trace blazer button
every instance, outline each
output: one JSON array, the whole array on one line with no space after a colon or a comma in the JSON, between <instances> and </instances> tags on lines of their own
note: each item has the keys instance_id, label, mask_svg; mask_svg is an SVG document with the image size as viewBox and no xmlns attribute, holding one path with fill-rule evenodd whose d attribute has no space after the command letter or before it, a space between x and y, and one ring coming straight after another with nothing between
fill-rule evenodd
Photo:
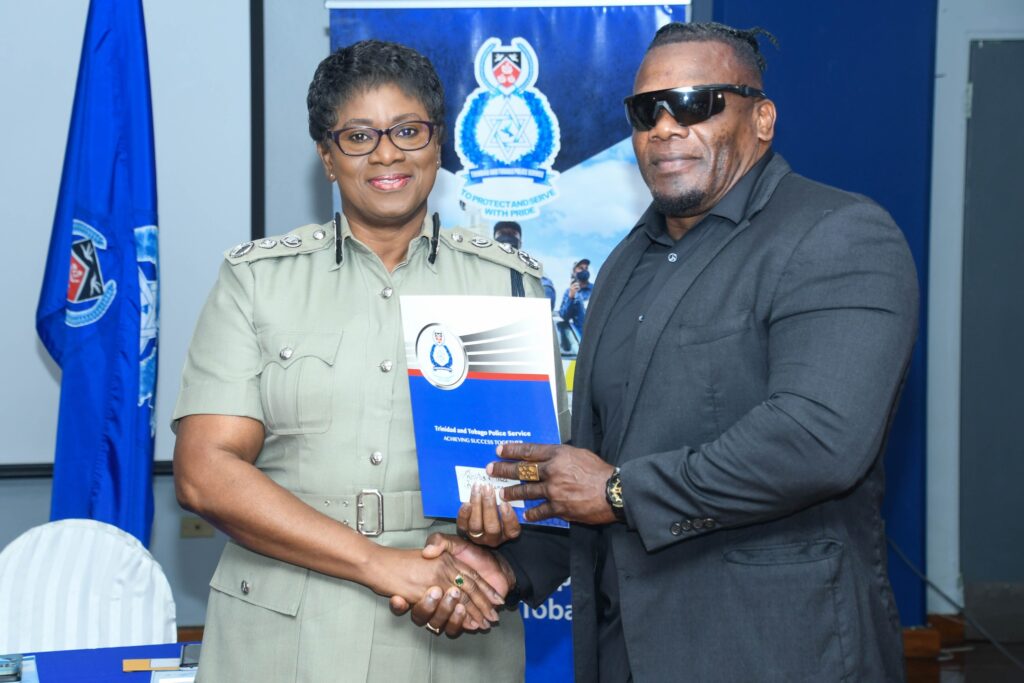
<instances>
[{"instance_id":1,"label":"blazer button","mask_svg":"<svg viewBox=\"0 0 1024 683\"><path fill-rule=\"evenodd\" d=\"M692 526L694 530L701 530L704 526L704 521L700 517L696 519L692 520Z\"/></svg>"},{"instance_id":2,"label":"blazer button","mask_svg":"<svg viewBox=\"0 0 1024 683\"><path fill-rule=\"evenodd\" d=\"M679 522L676 522L671 525L670 530L671 534L677 536L681 535L682 531L683 531L682 526Z\"/></svg>"},{"instance_id":3,"label":"blazer button","mask_svg":"<svg viewBox=\"0 0 1024 683\"><path fill-rule=\"evenodd\" d=\"M246 580L242 580L240 587L241 593L244 595L248 595L250 591L250 586Z\"/></svg>"},{"instance_id":4,"label":"blazer button","mask_svg":"<svg viewBox=\"0 0 1024 683\"><path fill-rule=\"evenodd\" d=\"M705 518L704 521L704 527L707 529L712 529L716 527L717 523L715 519L711 518Z\"/></svg>"},{"instance_id":5,"label":"blazer button","mask_svg":"<svg viewBox=\"0 0 1024 683\"><path fill-rule=\"evenodd\" d=\"M688 532L692 530L693 526L690 520L685 520L680 524L681 530Z\"/></svg>"}]
</instances>

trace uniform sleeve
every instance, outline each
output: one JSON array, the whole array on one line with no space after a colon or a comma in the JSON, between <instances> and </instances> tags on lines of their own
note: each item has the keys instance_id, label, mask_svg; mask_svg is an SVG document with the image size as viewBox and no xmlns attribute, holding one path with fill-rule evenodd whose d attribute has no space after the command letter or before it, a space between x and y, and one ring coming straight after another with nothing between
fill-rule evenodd
<instances>
[{"instance_id":1,"label":"uniform sleeve","mask_svg":"<svg viewBox=\"0 0 1024 683\"><path fill-rule=\"evenodd\" d=\"M178 399L172 418L172 429L180 418L193 414L213 414L249 417L264 422L259 390L260 372L260 348L253 323L253 276L248 264L231 265L226 260L221 267L217 281L202 310L186 358Z\"/></svg>"}]
</instances>

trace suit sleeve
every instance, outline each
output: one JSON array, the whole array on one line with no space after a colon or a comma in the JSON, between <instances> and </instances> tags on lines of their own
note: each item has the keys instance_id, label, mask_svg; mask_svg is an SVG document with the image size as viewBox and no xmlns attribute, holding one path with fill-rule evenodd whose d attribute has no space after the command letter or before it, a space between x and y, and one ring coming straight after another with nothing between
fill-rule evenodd
<instances>
[{"instance_id":1,"label":"suit sleeve","mask_svg":"<svg viewBox=\"0 0 1024 683\"><path fill-rule=\"evenodd\" d=\"M697 537L701 532L674 536L670 530L675 521L711 517L717 528L742 526L778 518L816 503L844 494L865 476L880 451L909 360L917 327L918 295L914 264L901 232L883 210L865 200L825 214L795 247L775 286L767 328L768 396L712 442L642 456L624 463L621 474L627 519L649 551Z\"/></svg>"},{"instance_id":2,"label":"suit sleeve","mask_svg":"<svg viewBox=\"0 0 1024 683\"><path fill-rule=\"evenodd\" d=\"M515 540L507 542L496 550L508 561L516 577L517 582L512 601L519 599L536 608L567 579L570 573L569 558L569 538L564 531L532 527L525 527L520 537Z\"/></svg>"}]
</instances>

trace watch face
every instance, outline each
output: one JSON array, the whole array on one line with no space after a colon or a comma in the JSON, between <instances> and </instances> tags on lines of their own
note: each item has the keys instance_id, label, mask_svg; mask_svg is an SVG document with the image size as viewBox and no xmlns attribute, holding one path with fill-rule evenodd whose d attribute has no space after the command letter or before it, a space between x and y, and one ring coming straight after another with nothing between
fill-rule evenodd
<instances>
[{"instance_id":1,"label":"watch face","mask_svg":"<svg viewBox=\"0 0 1024 683\"><path fill-rule=\"evenodd\" d=\"M623 508L621 481L617 472L608 480L607 489L607 497L610 504L613 508Z\"/></svg>"}]
</instances>

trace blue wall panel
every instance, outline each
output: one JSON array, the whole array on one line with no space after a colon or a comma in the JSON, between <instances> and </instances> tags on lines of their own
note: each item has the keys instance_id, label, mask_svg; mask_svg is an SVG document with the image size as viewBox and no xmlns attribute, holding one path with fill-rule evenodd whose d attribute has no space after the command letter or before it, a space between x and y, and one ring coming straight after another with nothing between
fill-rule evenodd
<instances>
[{"instance_id":1,"label":"blue wall panel","mask_svg":"<svg viewBox=\"0 0 1024 683\"><path fill-rule=\"evenodd\" d=\"M768 64L764 85L779 110L775 147L797 172L820 181L869 196L886 208L904 231L917 264L922 304L919 338L890 439L886 461L887 493L883 511L888 534L920 569L925 567L925 314L929 220L936 0L895 3L873 0L858 3L743 0L715 0L713 8L714 20L741 28L761 25L778 37L779 49L761 41ZM890 553L889 570L904 626L921 625L925 618L925 588L900 559Z\"/></svg>"}]
</instances>

